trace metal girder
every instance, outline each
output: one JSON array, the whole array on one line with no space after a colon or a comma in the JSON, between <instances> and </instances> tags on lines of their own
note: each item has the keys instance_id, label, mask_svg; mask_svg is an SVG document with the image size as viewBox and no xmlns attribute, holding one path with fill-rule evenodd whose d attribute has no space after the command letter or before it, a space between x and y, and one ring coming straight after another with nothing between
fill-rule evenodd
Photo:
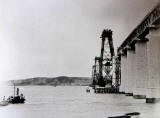
<instances>
[{"instance_id":1,"label":"metal girder","mask_svg":"<svg viewBox=\"0 0 160 118\"><path fill-rule=\"evenodd\" d=\"M154 9L150 11L152 12L149 12L141 22L130 34L123 43L122 43L118 49L118 53L120 53L126 46L131 44L135 39L142 36L143 33L143 36L147 35L148 32L149 34L149 27L150 27L155 24L153 23L156 22L159 18L160 20L160 2L153 8Z\"/></svg>"}]
</instances>

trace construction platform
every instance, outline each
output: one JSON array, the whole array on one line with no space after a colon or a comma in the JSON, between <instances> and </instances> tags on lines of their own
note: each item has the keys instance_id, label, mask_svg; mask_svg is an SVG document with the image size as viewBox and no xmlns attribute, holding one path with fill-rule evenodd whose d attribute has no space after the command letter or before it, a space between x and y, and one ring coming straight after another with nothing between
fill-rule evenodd
<instances>
[{"instance_id":1,"label":"construction platform","mask_svg":"<svg viewBox=\"0 0 160 118\"><path fill-rule=\"evenodd\" d=\"M94 91L96 93L119 93L119 90L115 88L107 87L106 87L101 88L103 87L97 87L99 88L95 88Z\"/></svg>"}]
</instances>

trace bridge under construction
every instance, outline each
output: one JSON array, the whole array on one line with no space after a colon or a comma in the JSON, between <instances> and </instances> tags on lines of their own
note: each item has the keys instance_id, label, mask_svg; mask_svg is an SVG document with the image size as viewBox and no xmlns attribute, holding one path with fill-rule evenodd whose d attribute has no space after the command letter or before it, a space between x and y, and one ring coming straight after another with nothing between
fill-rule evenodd
<instances>
[{"instance_id":1,"label":"bridge under construction","mask_svg":"<svg viewBox=\"0 0 160 118\"><path fill-rule=\"evenodd\" d=\"M112 36L112 30L108 29L103 30L101 37L102 41L101 46L100 56L95 57L95 62L92 68L93 87L96 93L124 93L131 96L136 99L146 99L146 103L153 103L160 100L160 3L158 3L145 17L140 23L129 35L118 48L116 55L115 55Z\"/></svg>"}]
</instances>

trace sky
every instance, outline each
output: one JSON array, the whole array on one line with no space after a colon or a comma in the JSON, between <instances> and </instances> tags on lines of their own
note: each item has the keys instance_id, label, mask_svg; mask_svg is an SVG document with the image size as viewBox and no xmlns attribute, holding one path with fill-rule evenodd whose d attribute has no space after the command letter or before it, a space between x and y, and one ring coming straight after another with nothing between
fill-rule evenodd
<instances>
[{"instance_id":1,"label":"sky","mask_svg":"<svg viewBox=\"0 0 160 118\"><path fill-rule=\"evenodd\" d=\"M87 77L91 77L91 69L94 62L94 57L100 55L100 51L101 41L100 37L102 30L108 28L113 30L113 38L115 50L122 43L129 34L140 22L144 17L156 4L158 0L0 0L0 80L22 79L34 77L45 77L68 76Z\"/></svg>"}]
</instances>

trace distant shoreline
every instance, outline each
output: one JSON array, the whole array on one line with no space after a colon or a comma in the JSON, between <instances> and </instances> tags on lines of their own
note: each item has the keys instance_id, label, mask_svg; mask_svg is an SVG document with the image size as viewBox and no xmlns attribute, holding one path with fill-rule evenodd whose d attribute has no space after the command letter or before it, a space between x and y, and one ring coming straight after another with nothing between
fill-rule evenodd
<instances>
[{"instance_id":1,"label":"distant shoreline","mask_svg":"<svg viewBox=\"0 0 160 118\"><path fill-rule=\"evenodd\" d=\"M45 85L52 86L89 86L91 83L92 79L89 77L72 77L62 76L58 76L60 77L55 77L51 78L47 77L39 77L24 79L15 80L11 80L8 82L10 86L11 84L12 86L13 82L14 82L16 86L32 86L30 85L36 86L34 85L41 86L47 86Z\"/></svg>"}]
</instances>

